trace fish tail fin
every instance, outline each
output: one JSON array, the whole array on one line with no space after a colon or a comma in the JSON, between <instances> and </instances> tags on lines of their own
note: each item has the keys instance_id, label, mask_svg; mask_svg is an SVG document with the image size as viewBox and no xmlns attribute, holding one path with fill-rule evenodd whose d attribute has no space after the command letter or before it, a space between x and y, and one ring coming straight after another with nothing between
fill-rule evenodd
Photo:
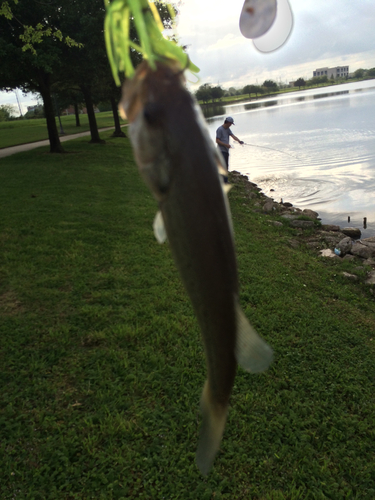
<instances>
[{"instance_id":1,"label":"fish tail fin","mask_svg":"<svg viewBox=\"0 0 375 500\"><path fill-rule=\"evenodd\" d=\"M273 359L273 352L269 345L261 338L250 324L239 305L238 304L236 313L237 319L237 337L235 351L236 358L239 365L247 371L257 373L265 371L269 366Z\"/></svg>"},{"instance_id":2,"label":"fish tail fin","mask_svg":"<svg viewBox=\"0 0 375 500\"><path fill-rule=\"evenodd\" d=\"M202 424L200 430L199 442L196 454L196 462L199 469L202 474L207 475L213 463L221 441L226 421L228 406L224 407L213 404L210 394L209 385L209 381L206 380L203 390L200 404L203 418Z\"/></svg>"}]
</instances>

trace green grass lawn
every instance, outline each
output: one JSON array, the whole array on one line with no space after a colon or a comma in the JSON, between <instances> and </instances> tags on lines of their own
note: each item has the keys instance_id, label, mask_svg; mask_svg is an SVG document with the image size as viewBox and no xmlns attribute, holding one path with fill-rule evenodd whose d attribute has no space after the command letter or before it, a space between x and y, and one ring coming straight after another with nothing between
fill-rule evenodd
<instances>
[{"instance_id":1,"label":"green grass lawn","mask_svg":"<svg viewBox=\"0 0 375 500\"><path fill-rule=\"evenodd\" d=\"M45 119L27 119L4 122L0 122L0 148L8 147L48 139L48 133ZM80 127L76 127L75 115L61 116L61 121L65 135L74 134L91 130L89 129L88 114L80 114ZM96 114L98 128L114 127L113 115L112 112L102 112ZM57 118L55 119L60 133L60 126ZM127 123L124 121L120 119L121 123Z\"/></svg>"},{"instance_id":2,"label":"green grass lawn","mask_svg":"<svg viewBox=\"0 0 375 500\"><path fill-rule=\"evenodd\" d=\"M49 155L47 147L1 159L0 173L1 207L0 231L0 361L1 373L0 414L0 499L196 499L297 500L375 499L375 302L370 286L346 281L340 273L356 265L318 258L305 249L293 249L288 242L298 234L288 227L269 226L269 217L253 212L241 186L235 186L230 193L238 255L242 306L251 322L274 349L275 361L266 373L254 376L238 370L222 445L210 475L202 479L194 462L200 419L198 407L206 370L198 325L171 258L168 245L157 245L151 229L157 206L138 175L127 139L113 139L105 132L106 145L91 145L80 139L66 143L67 155Z\"/></svg>"}]
</instances>

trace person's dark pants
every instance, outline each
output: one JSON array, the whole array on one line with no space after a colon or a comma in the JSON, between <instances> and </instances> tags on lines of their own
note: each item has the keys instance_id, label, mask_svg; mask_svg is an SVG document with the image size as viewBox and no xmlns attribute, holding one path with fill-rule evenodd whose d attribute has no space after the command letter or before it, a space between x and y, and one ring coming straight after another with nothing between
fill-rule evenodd
<instances>
[{"instance_id":1,"label":"person's dark pants","mask_svg":"<svg viewBox=\"0 0 375 500\"><path fill-rule=\"evenodd\" d=\"M229 171L229 154L230 153L221 151L223 158L224 158L227 170ZM228 182L228 178L227 176L223 176L224 180L224 183L226 183Z\"/></svg>"}]
</instances>

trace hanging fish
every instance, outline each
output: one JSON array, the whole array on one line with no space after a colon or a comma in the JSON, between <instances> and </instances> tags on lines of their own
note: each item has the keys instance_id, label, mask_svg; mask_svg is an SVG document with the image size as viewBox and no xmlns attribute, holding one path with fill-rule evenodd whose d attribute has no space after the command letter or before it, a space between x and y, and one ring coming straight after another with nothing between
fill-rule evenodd
<instances>
[{"instance_id":1,"label":"hanging fish","mask_svg":"<svg viewBox=\"0 0 375 500\"><path fill-rule=\"evenodd\" d=\"M222 159L209 136L201 111L194 98L185 88L183 73L178 62L166 61L157 63L154 71L146 61L139 66L134 77L125 83L120 108L130 122L129 133L135 156L140 172L158 203L160 211L155 219L154 229L159 242L167 237L176 264L200 325L205 351L208 376L201 396L201 408L203 417L196 457L197 464L203 475L208 474L220 445L226 421L229 402L238 363L249 372L258 373L267 369L273 358L272 349L262 340L249 323L240 307L237 268L230 211L220 172L225 173Z\"/></svg>"}]
</instances>

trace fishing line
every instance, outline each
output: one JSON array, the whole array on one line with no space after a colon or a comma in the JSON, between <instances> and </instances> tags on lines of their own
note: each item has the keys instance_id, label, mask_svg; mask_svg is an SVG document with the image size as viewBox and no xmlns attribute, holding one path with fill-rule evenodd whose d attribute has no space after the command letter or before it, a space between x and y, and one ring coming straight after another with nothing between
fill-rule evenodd
<instances>
[{"instance_id":1,"label":"fishing line","mask_svg":"<svg viewBox=\"0 0 375 500\"><path fill-rule=\"evenodd\" d=\"M243 144L247 146L249 146L261 148L267 149L281 153L289 156L300 161L300 159L299 158L284 151L269 147L246 143L244 142Z\"/></svg>"}]
</instances>

